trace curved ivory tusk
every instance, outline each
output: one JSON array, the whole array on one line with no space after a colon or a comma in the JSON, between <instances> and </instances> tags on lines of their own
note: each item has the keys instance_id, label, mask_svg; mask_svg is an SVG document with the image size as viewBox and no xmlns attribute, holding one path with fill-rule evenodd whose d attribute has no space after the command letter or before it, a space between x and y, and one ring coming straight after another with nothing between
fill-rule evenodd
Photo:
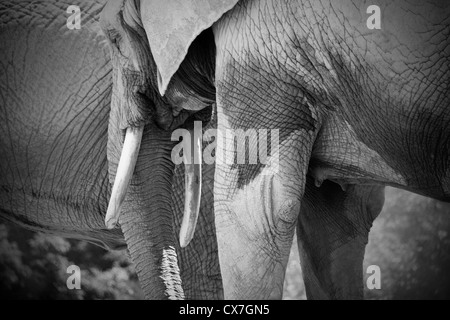
<instances>
[{"instance_id":1,"label":"curved ivory tusk","mask_svg":"<svg viewBox=\"0 0 450 320\"><path fill-rule=\"evenodd\" d=\"M105 219L106 228L110 229L114 228L118 221L122 204L125 198L130 181L133 174L138 156L144 128L143 126L135 128L127 128L120 159L118 166L114 183Z\"/></svg>"},{"instance_id":2,"label":"curved ivory tusk","mask_svg":"<svg viewBox=\"0 0 450 320\"><path fill-rule=\"evenodd\" d=\"M194 130L190 131L193 141L193 145L191 159L187 157L186 152L183 152L185 167L185 199L184 214L180 232L180 246L183 248L187 246L193 237L199 213L201 196L202 172L202 142L201 137L194 136Z\"/></svg>"}]
</instances>

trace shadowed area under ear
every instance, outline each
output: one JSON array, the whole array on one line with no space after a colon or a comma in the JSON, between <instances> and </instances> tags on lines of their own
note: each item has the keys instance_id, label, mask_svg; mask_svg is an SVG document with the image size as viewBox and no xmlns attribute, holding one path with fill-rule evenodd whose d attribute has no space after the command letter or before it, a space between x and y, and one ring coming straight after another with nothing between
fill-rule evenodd
<instances>
[{"instance_id":1,"label":"shadowed area under ear","mask_svg":"<svg viewBox=\"0 0 450 320\"><path fill-rule=\"evenodd\" d=\"M186 56L179 69L175 74L171 83L180 81L183 89L206 100L210 103L215 102L216 96L216 91L214 82L215 74L215 61L216 51L214 39L214 35L211 29L207 29L200 34L194 41L190 47Z\"/></svg>"},{"instance_id":2,"label":"shadowed area under ear","mask_svg":"<svg viewBox=\"0 0 450 320\"><path fill-rule=\"evenodd\" d=\"M178 69L185 57L191 44L202 31L210 27L214 23L226 12L235 6L238 0L155 0L151 1L141 1L140 5L142 22L146 31L152 53L158 68L158 86L160 94L164 95L171 79Z\"/></svg>"}]
</instances>

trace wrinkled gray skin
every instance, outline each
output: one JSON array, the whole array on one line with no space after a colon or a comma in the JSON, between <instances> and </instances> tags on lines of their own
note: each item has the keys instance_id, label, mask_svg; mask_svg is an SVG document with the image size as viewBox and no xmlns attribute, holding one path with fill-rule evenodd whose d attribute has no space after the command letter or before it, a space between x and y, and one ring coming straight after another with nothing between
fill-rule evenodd
<instances>
[{"instance_id":1,"label":"wrinkled gray skin","mask_svg":"<svg viewBox=\"0 0 450 320\"><path fill-rule=\"evenodd\" d=\"M86 240L113 249L128 248L137 269L143 290L148 298L158 299L183 297L197 299L216 299L221 297L222 290L212 212L212 188L203 188L201 211L196 233L189 247L180 251L177 238L183 210L184 192L184 167L168 164L166 169L153 170L154 163L167 156L158 136L145 134L137 169L139 174L129 193L129 198L143 198L143 203L126 205L121 222L123 227L106 231L104 219L110 196L113 178L109 179L108 170L112 165L110 160L117 157L113 141L120 143L119 132L110 127L115 118L111 115L112 71L109 46L99 26L99 17L105 1L70 1L63 2L1 1L0 6L0 109L0 155L0 217L31 229ZM82 12L82 30L70 30L65 27L67 17L66 10L69 5L79 5ZM164 249L170 250L169 245L177 250L183 290L180 289L176 263L162 263ZM215 167L206 165L203 169L204 178L212 182ZM162 200L152 188L161 188L168 192ZM161 132L157 125L147 125L147 132ZM167 216L157 218L156 213L160 211Z\"/></svg>"},{"instance_id":2,"label":"wrinkled gray skin","mask_svg":"<svg viewBox=\"0 0 450 320\"><path fill-rule=\"evenodd\" d=\"M383 185L391 185L446 201L450 201L450 167L448 155L450 136L448 41L448 4L413 1L379 2L382 9L382 30L369 30L366 26L368 4L354 1L293 1L257 0L240 1L232 9L219 1L154 1L150 2L126 1L122 9L104 16L104 30L113 43L127 52L118 56L114 69L120 74L130 70L145 77L147 62L139 64L139 57L146 56L144 28L159 72L158 87L172 105L173 85L179 81L172 71L182 59L189 39L212 25L216 52L215 77L218 129L280 129L279 170L274 173L265 165L239 165L216 162L214 184L215 221L225 298L280 298L286 265L295 227L298 231L299 246L308 298L362 298L362 263L369 230L383 203ZM180 108L188 109L194 104L201 105L199 95L186 90L181 93ZM135 99L132 94L122 94L134 86L123 82L116 90L121 93L122 111ZM217 152L230 158L234 156L234 150L218 147ZM131 41L127 25L139 35L137 41ZM147 94L157 105L158 95ZM146 82L140 82L140 91L146 91ZM168 24L160 29L157 22Z\"/></svg>"},{"instance_id":3,"label":"wrinkled gray skin","mask_svg":"<svg viewBox=\"0 0 450 320\"><path fill-rule=\"evenodd\" d=\"M113 49L113 97L109 114L107 160L103 157L104 181L113 181L125 128L145 124L144 138L133 181L128 193L120 223L147 297L179 296L176 272L161 280L161 256L177 243L173 228L170 200L173 165L170 161L170 130L185 121L192 113L183 110L201 109L216 99L218 128L259 128L280 130L280 169L275 175L261 175L267 169L260 165L216 165L214 183L214 209L225 298L281 298L283 279L294 229L298 228L299 245L308 297L317 298L362 298L362 261L368 230L383 204L382 185L392 185L444 200L449 201L449 131L448 87L449 72L444 52L448 46L447 8L432 4L420 5L397 2L386 10L382 31L369 31L366 27L366 5L342 2L260 1L241 2L231 10L217 5L221 11L212 27L216 52L215 79L211 75L210 52L187 55L174 75L167 71L159 53L155 55L162 81L157 83L154 63L143 29L150 35L149 23L140 23L140 15L168 21L162 12L147 11L136 1L128 1L118 10L111 9L103 12L102 27ZM52 170L49 188L58 183L66 193L64 199L80 194L88 197L102 192L75 191L66 180L68 157L50 157L27 168L27 152L38 135L29 136L25 140L10 124L8 131L11 141L5 148L9 165L19 166L21 170L1 169L9 174L9 182L20 180L19 173L39 168L38 185L43 173ZM14 204L26 203L33 208L57 206L58 195L43 192L35 193L41 200L32 202L33 191L23 192L26 183L22 182L2 198L7 210ZM204 274L220 277L204 260L209 250L194 252ZM27 121L13 113L7 122L33 123L39 114ZM99 180L80 179L81 183L96 186ZM74 225L76 215L67 214L68 225ZM193 21L208 21L200 31L210 27L210 17ZM216 85L216 98L208 88L212 81ZM98 201L80 201L98 209ZM42 223L45 217L35 214L35 224ZM104 212L108 196L106 191L100 212ZM181 76L192 69L196 70L193 77ZM69 210L83 210L72 201ZM174 272L174 263L162 269ZM90 224L83 216L78 213L81 223ZM197 10L181 10L187 14L201 12ZM179 5L174 1L164 1L165 5ZM186 33L188 29L176 28L176 32ZM23 213L14 216L27 221ZM93 168L83 164L86 173ZM171 51L162 51L171 59ZM44 144L34 149L42 152ZM72 143L61 143L66 149ZM159 47L151 42L152 50ZM207 84L196 87L193 83Z\"/></svg>"},{"instance_id":4,"label":"wrinkled gray skin","mask_svg":"<svg viewBox=\"0 0 450 320\"><path fill-rule=\"evenodd\" d=\"M307 296L316 298L362 298L362 284L351 280L362 280L361 265L369 227L381 208L383 198L378 185L391 185L445 201L450 201L450 144L449 71L448 56L449 4L412 1L378 2L383 9L382 30L366 29L366 4L349 1L280 1L262 0L241 2L213 26L217 49L216 80L219 128L247 129L252 128L280 129L280 170L274 176L262 176L262 166L215 166L215 204L216 226L225 298L277 298L281 296L283 279L294 229L297 224L301 260L306 276ZM311 186L320 184L328 179L344 186L347 191L337 192L328 182L318 189ZM313 182L308 182L308 172Z\"/></svg>"}]
</instances>

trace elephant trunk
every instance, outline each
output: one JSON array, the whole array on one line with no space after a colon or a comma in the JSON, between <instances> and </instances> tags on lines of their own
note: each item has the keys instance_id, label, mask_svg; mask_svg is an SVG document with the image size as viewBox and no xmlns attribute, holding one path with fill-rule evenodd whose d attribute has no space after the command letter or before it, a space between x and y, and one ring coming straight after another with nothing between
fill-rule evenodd
<instances>
[{"instance_id":1,"label":"elephant trunk","mask_svg":"<svg viewBox=\"0 0 450 320\"><path fill-rule=\"evenodd\" d=\"M125 184L123 202L121 206L119 221L126 240L131 257L136 269L142 288L147 299L183 299L184 295L181 285L181 280L175 250L175 241L172 228L171 194L174 165L170 157L173 144L170 139L170 133L159 129L154 126L146 126L143 132L139 153L131 180L127 189ZM115 180L121 179L121 163L119 163ZM109 208L115 208L111 203L121 203L112 197ZM128 157L122 152L121 161ZM115 191L113 186L113 196ZM118 194L122 194L122 190Z\"/></svg>"}]
</instances>

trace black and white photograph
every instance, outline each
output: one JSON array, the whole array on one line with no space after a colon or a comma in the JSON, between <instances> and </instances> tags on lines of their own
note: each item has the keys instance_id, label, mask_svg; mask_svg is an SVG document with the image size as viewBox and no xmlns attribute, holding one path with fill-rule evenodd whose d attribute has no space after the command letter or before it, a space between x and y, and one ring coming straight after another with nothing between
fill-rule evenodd
<instances>
[{"instance_id":1,"label":"black and white photograph","mask_svg":"<svg viewBox=\"0 0 450 320\"><path fill-rule=\"evenodd\" d=\"M269 318L293 302L282 301L271 306L274 300L450 300L450 0L0 0L0 300L189 300L173 303L172 315L210 318L236 315Z\"/></svg>"}]
</instances>

